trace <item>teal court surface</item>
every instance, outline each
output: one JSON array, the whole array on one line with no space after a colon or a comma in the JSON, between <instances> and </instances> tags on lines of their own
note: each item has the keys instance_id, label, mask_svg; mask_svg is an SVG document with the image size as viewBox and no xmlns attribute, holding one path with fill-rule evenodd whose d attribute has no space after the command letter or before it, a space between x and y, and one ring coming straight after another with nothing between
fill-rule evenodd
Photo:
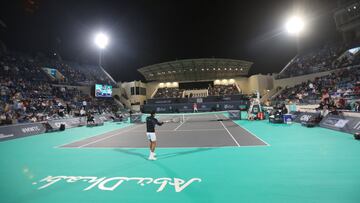
<instances>
[{"instance_id":1,"label":"teal court surface","mask_svg":"<svg viewBox=\"0 0 360 203\"><path fill-rule=\"evenodd\" d=\"M149 152L142 124L129 124L107 123L103 126L91 128L83 127L68 129L62 132L49 133L7 141L0 142L0 179L0 195L2 203L32 202L36 203L61 202L170 202L174 203L197 202L349 202L360 202L360 142L353 139L352 135L321 128L305 128L298 124L272 124L267 121L225 121L171 123L159 128L158 137L157 161L146 160Z\"/></svg>"}]
</instances>

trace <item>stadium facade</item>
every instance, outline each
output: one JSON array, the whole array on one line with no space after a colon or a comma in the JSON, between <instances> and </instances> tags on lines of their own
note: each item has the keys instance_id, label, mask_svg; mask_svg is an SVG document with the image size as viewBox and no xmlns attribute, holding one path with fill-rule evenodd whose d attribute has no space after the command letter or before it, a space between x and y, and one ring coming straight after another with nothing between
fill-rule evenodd
<instances>
[{"instance_id":1,"label":"stadium facade","mask_svg":"<svg viewBox=\"0 0 360 203\"><path fill-rule=\"evenodd\" d=\"M129 102L134 110L140 110L140 106L152 100L159 90L159 89L178 88L186 85L187 90L183 92L179 97L183 98L192 95L199 95L199 97L205 97L210 95L207 92L207 87L199 87L198 85L204 84L225 86L234 85L240 94L251 94L257 92L261 92L261 94L266 94L269 90L273 89L273 75L254 75L249 77L248 74L253 62L243 60L210 58L203 58L199 59L189 59L172 61L151 65L137 69L145 78L146 82L137 81L120 83L120 85L123 89L122 91L126 94L129 99Z\"/></svg>"}]
</instances>

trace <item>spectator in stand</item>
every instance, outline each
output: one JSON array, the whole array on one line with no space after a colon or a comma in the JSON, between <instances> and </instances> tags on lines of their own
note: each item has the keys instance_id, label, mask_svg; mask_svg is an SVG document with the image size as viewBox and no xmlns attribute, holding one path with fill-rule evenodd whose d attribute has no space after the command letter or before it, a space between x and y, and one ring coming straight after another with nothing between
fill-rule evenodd
<instances>
[{"instance_id":1,"label":"spectator in stand","mask_svg":"<svg viewBox=\"0 0 360 203\"><path fill-rule=\"evenodd\" d=\"M154 96L154 98L181 98L183 93L183 90L182 90L178 88L159 88Z\"/></svg>"},{"instance_id":2,"label":"spectator in stand","mask_svg":"<svg viewBox=\"0 0 360 203\"><path fill-rule=\"evenodd\" d=\"M70 115L72 111L71 107L69 103L67 103L66 106L66 110L68 115Z\"/></svg>"},{"instance_id":3,"label":"spectator in stand","mask_svg":"<svg viewBox=\"0 0 360 203\"><path fill-rule=\"evenodd\" d=\"M303 103L303 95L300 91L298 94L297 92L297 98L299 102L299 103Z\"/></svg>"},{"instance_id":4,"label":"spectator in stand","mask_svg":"<svg viewBox=\"0 0 360 203\"><path fill-rule=\"evenodd\" d=\"M87 107L87 101L85 100L83 100L82 105L82 106L86 111Z\"/></svg>"},{"instance_id":5,"label":"spectator in stand","mask_svg":"<svg viewBox=\"0 0 360 203\"><path fill-rule=\"evenodd\" d=\"M60 117L64 117L65 115L65 109L63 105L59 102L58 105L59 110L58 108L58 114Z\"/></svg>"},{"instance_id":6,"label":"spectator in stand","mask_svg":"<svg viewBox=\"0 0 360 203\"><path fill-rule=\"evenodd\" d=\"M360 84L357 79L360 79L360 67L355 67L350 69L348 68L342 69L334 72L328 75L322 77L316 78L312 81L308 81L290 88L286 87L281 93L276 96L273 100L278 101L283 101L286 99L292 100L295 99L301 99L302 97L302 102L307 103L312 102L319 102L321 101L320 105L322 108L326 106L324 105L334 106L338 109L352 109L353 105L351 105L352 101L360 99Z\"/></svg>"},{"instance_id":7,"label":"spectator in stand","mask_svg":"<svg viewBox=\"0 0 360 203\"><path fill-rule=\"evenodd\" d=\"M85 112L84 108L85 107L81 108L80 112L80 116L85 116L86 114L86 110Z\"/></svg>"},{"instance_id":8,"label":"spectator in stand","mask_svg":"<svg viewBox=\"0 0 360 203\"><path fill-rule=\"evenodd\" d=\"M328 92L327 91L323 91L321 99L321 101L325 103L325 104L329 104L330 98L330 96Z\"/></svg>"},{"instance_id":9,"label":"spectator in stand","mask_svg":"<svg viewBox=\"0 0 360 203\"><path fill-rule=\"evenodd\" d=\"M270 107L271 103L272 102L268 99L267 99L264 104L265 106Z\"/></svg>"},{"instance_id":10,"label":"spectator in stand","mask_svg":"<svg viewBox=\"0 0 360 203\"><path fill-rule=\"evenodd\" d=\"M94 116L89 112L87 114L87 124L91 123L94 124L95 124Z\"/></svg>"},{"instance_id":11,"label":"spectator in stand","mask_svg":"<svg viewBox=\"0 0 360 203\"><path fill-rule=\"evenodd\" d=\"M70 116L71 108L74 109L74 112L79 112L73 116L79 116L82 103L77 101L84 101L88 100L87 106L94 109L98 109L98 112L109 112L117 109L117 104L112 101L114 100L100 100L82 95L80 91L76 90L71 90L64 87L56 87L49 83L44 81L41 82L29 80L21 78L11 78L0 75L0 87L1 91L0 104L0 125L27 122L37 122L42 121L56 117ZM66 103L66 107L62 104L61 99Z\"/></svg>"},{"instance_id":12,"label":"spectator in stand","mask_svg":"<svg viewBox=\"0 0 360 203\"><path fill-rule=\"evenodd\" d=\"M286 68L283 72L279 74L278 78L283 78L297 76L307 74L324 71L334 69L343 66L344 63L350 61L347 57L341 63L337 63L338 57L346 50L346 46L343 44L335 44L333 45L327 45L320 48L304 54L301 54L294 59ZM346 64L348 65L354 62L352 61Z\"/></svg>"},{"instance_id":13,"label":"spectator in stand","mask_svg":"<svg viewBox=\"0 0 360 203\"><path fill-rule=\"evenodd\" d=\"M360 112L360 101L356 101L358 102L355 102L354 111L356 112Z\"/></svg>"},{"instance_id":14,"label":"spectator in stand","mask_svg":"<svg viewBox=\"0 0 360 203\"><path fill-rule=\"evenodd\" d=\"M238 94L240 93L235 84L230 84L232 85L219 85L209 86L208 90L209 96L216 96L233 95Z\"/></svg>"},{"instance_id":15,"label":"spectator in stand","mask_svg":"<svg viewBox=\"0 0 360 203\"><path fill-rule=\"evenodd\" d=\"M330 109L329 114L332 115L339 115L340 113L335 106L331 106Z\"/></svg>"}]
</instances>

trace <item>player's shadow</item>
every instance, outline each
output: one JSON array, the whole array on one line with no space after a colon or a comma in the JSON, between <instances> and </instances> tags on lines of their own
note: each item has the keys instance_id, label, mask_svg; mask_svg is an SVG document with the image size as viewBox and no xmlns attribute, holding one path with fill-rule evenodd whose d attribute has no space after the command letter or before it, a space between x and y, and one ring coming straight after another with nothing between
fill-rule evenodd
<instances>
[{"instance_id":1,"label":"player's shadow","mask_svg":"<svg viewBox=\"0 0 360 203\"><path fill-rule=\"evenodd\" d=\"M174 157L182 156L191 154L196 153L203 152L215 149L213 148L195 148L197 149L193 149L184 151L177 152L167 153L162 154L162 153L157 156L157 157L159 160L164 159L166 159Z\"/></svg>"},{"instance_id":2,"label":"player's shadow","mask_svg":"<svg viewBox=\"0 0 360 203\"><path fill-rule=\"evenodd\" d=\"M195 153L203 152L215 149L213 148L195 148L197 149L193 149L184 151L168 153L164 153L158 154L157 158L160 160L161 159L166 159L179 156L182 156ZM148 159L148 154L145 154L135 151L137 149L115 149L115 151L129 155L136 156L146 160Z\"/></svg>"},{"instance_id":3,"label":"player's shadow","mask_svg":"<svg viewBox=\"0 0 360 203\"><path fill-rule=\"evenodd\" d=\"M148 157L142 153L140 153L133 150L137 150L135 149L115 149L115 151L129 155L140 157L140 158L148 160L147 159Z\"/></svg>"}]
</instances>

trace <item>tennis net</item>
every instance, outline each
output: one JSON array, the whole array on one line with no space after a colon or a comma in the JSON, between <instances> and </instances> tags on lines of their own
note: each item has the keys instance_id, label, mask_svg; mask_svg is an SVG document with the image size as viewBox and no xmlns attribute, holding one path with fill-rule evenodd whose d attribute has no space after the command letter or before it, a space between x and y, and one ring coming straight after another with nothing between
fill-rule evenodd
<instances>
[{"instance_id":1,"label":"tennis net","mask_svg":"<svg viewBox=\"0 0 360 203\"><path fill-rule=\"evenodd\" d=\"M217 112L209 112L189 113L185 113L165 114L156 114L156 118L160 121L165 122L202 122L221 121L230 120L228 111L219 111ZM147 114L143 114L144 118L149 115Z\"/></svg>"}]
</instances>

